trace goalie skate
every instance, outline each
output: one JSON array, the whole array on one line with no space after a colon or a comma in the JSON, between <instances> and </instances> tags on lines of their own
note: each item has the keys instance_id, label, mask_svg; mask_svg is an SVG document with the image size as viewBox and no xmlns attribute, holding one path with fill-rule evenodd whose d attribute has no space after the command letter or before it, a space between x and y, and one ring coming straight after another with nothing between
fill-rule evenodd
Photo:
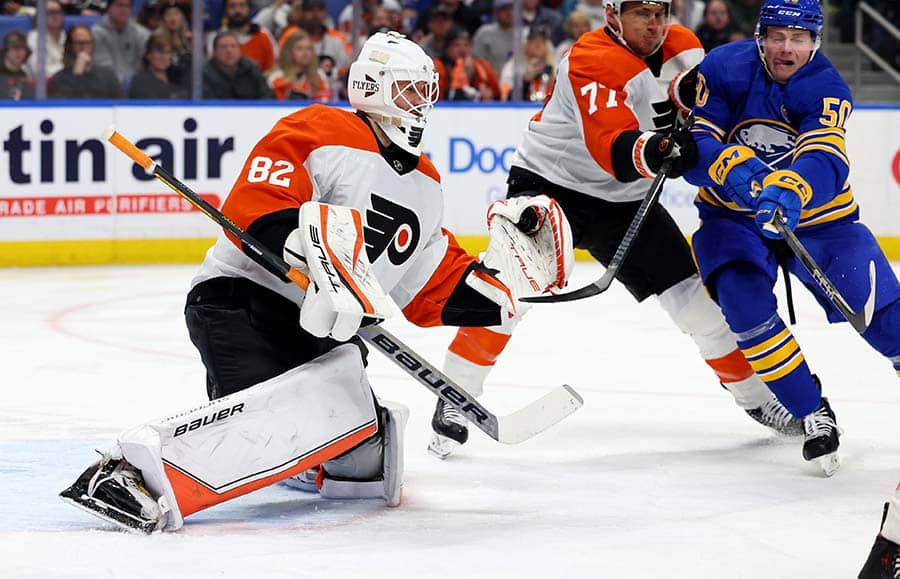
<instances>
[{"instance_id":1,"label":"goalie skate","mask_svg":"<svg viewBox=\"0 0 900 579\"><path fill-rule=\"evenodd\" d=\"M158 529L163 510L144 487L141 473L122 459L117 460L106 457L87 468L70 487L59 493L62 499L76 507L128 531L134 532L151 533Z\"/></svg>"},{"instance_id":2,"label":"goalie skate","mask_svg":"<svg viewBox=\"0 0 900 579\"><path fill-rule=\"evenodd\" d=\"M459 446L467 442L468 434L467 421L456 408L439 399L436 406L432 421L433 434L428 447L428 451L439 459L445 459Z\"/></svg>"},{"instance_id":3,"label":"goalie skate","mask_svg":"<svg viewBox=\"0 0 900 579\"><path fill-rule=\"evenodd\" d=\"M832 476L840 466L838 453L840 431L837 425L835 416L829 405L827 398L822 397L820 407L803 419L806 437L803 446L803 456L805 460L818 463L826 476Z\"/></svg>"}]
</instances>

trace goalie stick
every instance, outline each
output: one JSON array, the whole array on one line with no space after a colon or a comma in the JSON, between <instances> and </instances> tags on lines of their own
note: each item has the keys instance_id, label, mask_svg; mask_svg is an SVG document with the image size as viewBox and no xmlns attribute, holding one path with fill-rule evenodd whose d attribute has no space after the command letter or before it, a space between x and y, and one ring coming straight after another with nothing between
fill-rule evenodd
<instances>
[{"instance_id":1,"label":"goalie stick","mask_svg":"<svg viewBox=\"0 0 900 579\"><path fill-rule=\"evenodd\" d=\"M524 407L507 415L498 416L486 408L470 394L395 336L381 326L374 325L361 328L356 333L441 399L458 410L487 435L501 443L516 444L525 441L559 422L583 406L583 398L569 385L561 385ZM308 277L261 244L217 209L172 175L112 127L103 132L103 137L132 160L241 241L248 255L269 272L306 290L309 284Z\"/></svg>"}]
</instances>

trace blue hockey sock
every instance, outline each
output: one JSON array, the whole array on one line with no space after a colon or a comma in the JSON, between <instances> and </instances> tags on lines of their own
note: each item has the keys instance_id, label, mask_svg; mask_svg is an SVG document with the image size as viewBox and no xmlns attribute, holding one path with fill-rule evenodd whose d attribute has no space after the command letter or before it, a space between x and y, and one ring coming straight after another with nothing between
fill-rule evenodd
<instances>
[{"instance_id":1,"label":"blue hockey sock","mask_svg":"<svg viewBox=\"0 0 900 579\"><path fill-rule=\"evenodd\" d=\"M754 328L736 335L738 345L757 374L794 417L802 418L814 411L820 405L821 397L819 389L810 372L798 343L780 318L776 314L764 323Z\"/></svg>"}]
</instances>

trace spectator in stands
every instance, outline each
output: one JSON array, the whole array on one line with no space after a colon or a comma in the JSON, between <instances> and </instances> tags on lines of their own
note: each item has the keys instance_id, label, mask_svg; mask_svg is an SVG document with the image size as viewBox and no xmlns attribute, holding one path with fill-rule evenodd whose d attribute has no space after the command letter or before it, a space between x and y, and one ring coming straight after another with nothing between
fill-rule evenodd
<instances>
[{"instance_id":1,"label":"spectator in stands","mask_svg":"<svg viewBox=\"0 0 900 579\"><path fill-rule=\"evenodd\" d=\"M444 53L447 37L454 25L449 9L439 5L429 11L427 23L425 25L428 32L424 38L419 44L423 49L427 55L434 59L440 59Z\"/></svg>"},{"instance_id":2,"label":"spectator in stands","mask_svg":"<svg viewBox=\"0 0 900 579\"><path fill-rule=\"evenodd\" d=\"M703 13L703 22L696 28L696 34L707 52L720 45L746 37L732 24L727 6L724 0L708 0Z\"/></svg>"},{"instance_id":3,"label":"spectator in stands","mask_svg":"<svg viewBox=\"0 0 900 579\"><path fill-rule=\"evenodd\" d=\"M242 100L265 99L271 98L272 94L265 79L256 63L241 55L241 46L237 34L228 30L217 33L213 42L213 58L204 66L203 79L203 98L208 99L229 100L233 99Z\"/></svg>"},{"instance_id":4,"label":"spectator in stands","mask_svg":"<svg viewBox=\"0 0 900 579\"><path fill-rule=\"evenodd\" d=\"M48 94L52 98L87 99L96 98L119 99L122 95L121 85L114 71L110 67L95 63L94 55L94 39L90 28L82 25L75 25L68 32L64 46L63 61L64 67L49 80Z\"/></svg>"},{"instance_id":5,"label":"spectator in stands","mask_svg":"<svg viewBox=\"0 0 900 579\"><path fill-rule=\"evenodd\" d=\"M143 60L143 67L132 80L129 86L128 97L134 99L185 99L189 96L187 87L178 85L170 78L169 73L173 57L173 48L167 36L159 34L152 34L148 40Z\"/></svg>"},{"instance_id":6,"label":"spectator in stands","mask_svg":"<svg viewBox=\"0 0 900 579\"><path fill-rule=\"evenodd\" d=\"M585 14L591 19L591 31L606 26L606 17L605 13L604 0L578 0L575 6L574 10Z\"/></svg>"},{"instance_id":7,"label":"spectator in stands","mask_svg":"<svg viewBox=\"0 0 900 579\"><path fill-rule=\"evenodd\" d=\"M280 100L313 100L327 103L331 98L331 92L325 73L320 69L318 58L314 50L313 43L305 31L300 30L292 34L286 41L281 50L278 61L278 67L269 74L268 79L276 98Z\"/></svg>"},{"instance_id":8,"label":"spectator in stands","mask_svg":"<svg viewBox=\"0 0 900 579\"><path fill-rule=\"evenodd\" d=\"M523 51L523 56L519 64L519 70L522 80L522 99L526 101L533 101L542 102L551 89L555 79L555 70L556 66L554 50L548 31L542 27L532 27L528 32ZM512 96L515 74L514 59L510 58L504 65L500 74L501 99L505 101L514 97Z\"/></svg>"},{"instance_id":9,"label":"spectator in stands","mask_svg":"<svg viewBox=\"0 0 900 579\"><path fill-rule=\"evenodd\" d=\"M157 30L162 24L161 8L158 0L146 0L140 7L136 20L137 23L147 29L151 34Z\"/></svg>"},{"instance_id":10,"label":"spectator in stands","mask_svg":"<svg viewBox=\"0 0 900 579\"><path fill-rule=\"evenodd\" d=\"M670 10L671 14L670 23L680 24L693 30L697 28L703 20L703 14L706 3L701 0L692 0L690 3L690 8L688 8L688 3L683 0L671 0L671 5Z\"/></svg>"},{"instance_id":11,"label":"spectator in stands","mask_svg":"<svg viewBox=\"0 0 900 579\"><path fill-rule=\"evenodd\" d=\"M276 39L280 40L281 34L288 25L287 19L292 8L292 2L288 0L274 0L269 4L259 9L253 17L252 21L270 33Z\"/></svg>"},{"instance_id":12,"label":"spectator in stands","mask_svg":"<svg viewBox=\"0 0 900 579\"><path fill-rule=\"evenodd\" d=\"M190 86L192 66L192 33L189 28L190 16L190 5L182 0L164 0L160 8L162 23L156 33L168 39L172 49L172 63L168 72L168 76L171 82L186 88Z\"/></svg>"},{"instance_id":13,"label":"spectator in stands","mask_svg":"<svg viewBox=\"0 0 900 579\"><path fill-rule=\"evenodd\" d=\"M447 45L442 57L434 63L439 76L441 100L454 101L491 101L500 99L500 88L496 72L487 60L472 56L470 34L463 28L453 27L447 37Z\"/></svg>"},{"instance_id":14,"label":"spectator in stands","mask_svg":"<svg viewBox=\"0 0 900 579\"><path fill-rule=\"evenodd\" d=\"M543 27L550 35L550 40L554 46L562 41L565 37L565 32L563 28L563 21L562 17L558 11L541 5L541 0L522 0L522 6L523 24L530 28L537 27Z\"/></svg>"},{"instance_id":15,"label":"spectator in stands","mask_svg":"<svg viewBox=\"0 0 900 579\"><path fill-rule=\"evenodd\" d=\"M725 0L732 22L737 30L741 32L746 37L753 37L760 9L764 0Z\"/></svg>"},{"instance_id":16,"label":"spectator in stands","mask_svg":"<svg viewBox=\"0 0 900 579\"><path fill-rule=\"evenodd\" d=\"M95 47L94 56L97 65L111 68L123 87L139 70L147 40L150 34L148 30L136 22L132 16L132 0L110 0L104 18L92 27Z\"/></svg>"},{"instance_id":17,"label":"spectator in stands","mask_svg":"<svg viewBox=\"0 0 900 579\"><path fill-rule=\"evenodd\" d=\"M332 71L337 70L338 77L344 77L349 68L350 58L352 47L345 36L338 31L328 26L328 16L325 0L303 0L302 5L301 27L305 30L313 42L316 52L319 56L323 68L330 74L335 75Z\"/></svg>"},{"instance_id":18,"label":"spectator in stands","mask_svg":"<svg viewBox=\"0 0 900 579\"><path fill-rule=\"evenodd\" d=\"M105 12L107 10L108 4L107 0L72 0L72 3L76 8L75 14L83 16L102 16ZM64 6L67 14L70 14L69 9Z\"/></svg>"},{"instance_id":19,"label":"spectator in stands","mask_svg":"<svg viewBox=\"0 0 900 579\"><path fill-rule=\"evenodd\" d=\"M45 60L45 76L49 78L63 68L63 50L66 34L63 27L64 21L64 15L61 3L57 0L47 0L47 30ZM28 45L31 50L28 65L33 74L38 74L37 58L38 42L38 30L30 30L27 34Z\"/></svg>"},{"instance_id":20,"label":"spectator in stands","mask_svg":"<svg viewBox=\"0 0 900 579\"><path fill-rule=\"evenodd\" d=\"M566 38L556 46L556 61L559 62L568 52L576 40L583 34L591 30L592 23L590 17L586 14L577 10L570 13L565 22L564 27L566 34Z\"/></svg>"},{"instance_id":21,"label":"spectator in stands","mask_svg":"<svg viewBox=\"0 0 900 579\"><path fill-rule=\"evenodd\" d=\"M277 51L275 40L271 33L250 20L250 9L249 0L225 0L224 17L224 25L218 32L229 31L235 34L239 41L241 55L256 63L261 71L266 72L274 65ZM215 38L217 34L211 34L211 38Z\"/></svg>"},{"instance_id":22,"label":"spectator in stands","mask_svg":"<svg viewBox=\"0 0 900 579\"><path fill-rule=\"evenodd\" d=\"M25 63L28 58L30 52L25 35L19 31L10 31L4 36L0 53L0 100L25 100L34 98L34 81L24 68Z\"/></svg>"},{"instance_id":23,"label":"spectator in stands","mask_svg":"<svg viewBox=\"0 0 900 579\"><path fill-rule=\"evenodd\" d=\"M23 0L0 0L0 15L13 16L30 16L34 14L34 6L27 6Z\"/></svg>"},{"instance_id":24,"label":"spectator in stands","mask_svg":"<svg viewBox=\"0 0 900 579\"><path fill-rule=\"evenodd\" d=\"M434 12L441 11L449 15L453 25L460 27L468 31L471 36L482 24L481 15L459 0L436 0L431 6L423 11L420 18L424 26L428 24Z\"/></svg>"},{"instance_id":25,"label":"spectator in stands","mask_svg":"<svg viewBox=\"0 0 900 579\"><path fill-rule=\"evenodd\" d=\"M505 63L512 55L515 43L513 36L513 0L494 0L494 22L482 25L475 33L472 42L473 54L477 57L486 59L496 71L501 70Z\"/></svg>"}]
</instances>

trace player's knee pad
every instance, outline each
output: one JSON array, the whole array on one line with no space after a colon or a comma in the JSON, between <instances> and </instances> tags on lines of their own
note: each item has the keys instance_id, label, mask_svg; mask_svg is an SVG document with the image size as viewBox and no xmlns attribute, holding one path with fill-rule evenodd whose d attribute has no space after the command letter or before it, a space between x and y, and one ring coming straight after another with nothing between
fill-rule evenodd
<instances>
[{"instance_id":1,"label":"player's knee pad","mask_svg":"<svg viewBox=\"0 0 900 579\"><path fill-rule=\"evenodd\" d=\"M409 410L404 405L389 401L379 400L379 412L381 419L381 428L378 434L347 453L322 465L323 470L319 490L321 497L335 499L383 498L389 507L399 506L401 499L404 465L403 451L405 427L409 417Z\"/></svg>"},{"instance_id":2,"label":"player's knee pad","mask_svg":"<svg viewBox=\"0 0 900 579\"><path fill-rule=\"evenodd\" d=\"M164 420L143 425L119 435L118 443L126 460L142 471L146 486L154 497L165 497L170 505L177 505L169 514L164 530L174 530L180 527L185 516L276 482L334 458L376 434L378 427L373 396L365 374L359 348L346 343L304 365L249 388Z\"/></svg>"},{"instance_id":3,"label":"player's knee pad","mask_svg":"<svg viewBox=\"0 0 900 579\"><path fill-rule=\"evenodd\" d=\"M706 292L698 275L693 275L675 285L658 296L659 303L682 332L692 337L700 350L702 356L706 359L718 358L726 355L735 350L736 344L720 309Z\"/></svg>"}]
</instances>

